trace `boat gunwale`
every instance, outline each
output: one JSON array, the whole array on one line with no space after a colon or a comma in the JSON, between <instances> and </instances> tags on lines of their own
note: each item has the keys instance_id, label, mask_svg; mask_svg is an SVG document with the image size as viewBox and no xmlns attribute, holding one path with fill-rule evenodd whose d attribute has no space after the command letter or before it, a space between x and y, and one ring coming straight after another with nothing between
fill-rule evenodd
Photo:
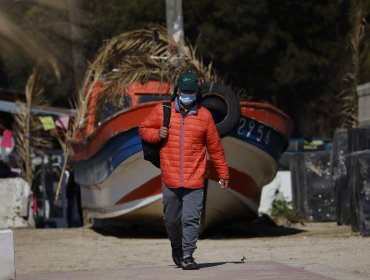
<instances>
[{"instance_id":1,"label":"boat gunwale","mask_svg":"<svg viewBox=\"0 0 370 280\"><path fill-rule=\"evenodd\" d=\"M110 139L120 134L138 126L141 121L139 119L136 124L126 125L121 120L116 120L119 118L125 118L126 114L134 113L140 110L146 110L151 108L164 101L151 101L124 108L117 112L100 123L90 134L86 135L80 134L83 137L70 139L69 142L72 147L73 152L71 156L72 160L87 160L97 153ZM242 112L241 116L247 117L269 127L279 133L287 140L290 135L292 127L292 121L285 113L273 106L268 104L256 102L249 102L241 101L239 105L247 110L252 109L248 112L253 112L253 107L254 108L271 112L269 115L279 123L286 123L286 126L281 125L280 127L271 121L269 122L267 118L262 119L252 114L247 114ZM116 125L114 124L119 121L122 125ZM90 149L86 149L87 146L90 146ZM114 125L113 129L109 127ZM102 132L103 128L106 132Z\"/></svg>"},{"instance_id":2,"label":"boat gunwale","mask_svg":"<svg viewBox=\"0 0 370 280\"><path fill-rule=\"evenodd\" d=\"M293 123L290 117L285 113L279 109L272 105L266 103L258 102L240 101L241 110L241 115L247 117L267 126L275 130L280 134L284 136L284 138L289 139L293 128ZM266 119L264 120L257 117L252 114L246 114L242 112L244 107L247 111L249 109L255 108L258 110L263 110L271 112L275 118L281 119L284 123L288 124L285 126L273 124L270 120L270 122ZM251 112L251 110L248 111Z\"/></svg>"},{"instance_id":3,"label":"boat gunwale","mask_svg":"<svg viewBox=\"0 0 370 280\"><path fill-rule=\"evenodd\" d=\"M85 142L89 141L97 135L98 135L101 130L105 124L112 121L116 118L124 114L147 107L153 107L163 101L149 101L151 102L147 102L125 108L119 111L105 119L101 122L99 122L99 125L89 134L85 135L79 139L75 138L70 139L69 142L75 144L73 143L78 143ZM133 127L131 127L127 129L131 129ZM82 133L78 135L83 135Z\"/></svg>"},{"instance_id":4,"label":"boat gunwale","mask_svg":"<svg viewBox=\"0 0 370 280\"><path fill-rule=\"evenodd\" d=\"M122 123L119 118L125 118L126 114L134 113L135 111L142 110L151 110L155 106L162 101L156 101L152 102L148 102L135 106L127 108L118 112L105 120L90 134L81 139L74 139L68 140L72 148L73 152L71 156L72 160L87 160L97 153L110 139L116 136L121 133L128 131L138 126L141 121L142 120L138 120L136 124L127 126L123 124L118 126L113 129L109 126L114 126L116 122ZM102 132L103 129L107 131L106 133ZM85 147L90 147L89 150Z\"/></svg>"}]
</instances>

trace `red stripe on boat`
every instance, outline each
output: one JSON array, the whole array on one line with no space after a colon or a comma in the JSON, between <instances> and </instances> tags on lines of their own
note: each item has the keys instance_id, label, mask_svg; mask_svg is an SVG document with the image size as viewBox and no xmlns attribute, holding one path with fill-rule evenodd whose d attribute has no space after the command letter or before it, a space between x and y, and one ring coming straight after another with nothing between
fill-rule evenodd
<instances>
[{"instance_id":1,"label":"red stripe on boat","mask_svg":"<svg viewBox=\"0 0 370 280\"><path fill-rule=\"evenodd\" d=\"M240 102L241 108L241 115L253 119L274 129L281 134L287 139L290 137L293 125L290 117L280 110L273 106L265 103L253 102Z\"/></svg>"},{"instance_id":2,"label":"red stripe on boat","mask_svg":"<svg viewBox=\"0 0 370 280\"><path fill-rule=\"evenodd\" d=\"M148 197L156 195L162 192L161 180L161 176L158 176L153 178L128 194L120 199L115 205L117 205L133 201L138 199L142 199Z\"/></svg>"},{"instance_id":3,"label":"red stripe on boat","mask_svg":"<svg viewBox=\"0 0 370 280\"><path fill-rule=\"evenodd\" d=\"M242 194L250 199L255 203L259 203L260 199L261 191L254 181L246 174L239 171L233 168L230 168L230 182L229 187L234 190ZM136 200L145 198L156 195L162 192L161 181L161 176L157 176L142 185L125 196L120 199L115 205L117 205L129 202ZM217 181L218 177L216 171L210 163L209 168L208 179L211 180Z\"/></svg>"},{"instance_id":4,"label":"red stripe on boat","mask_svg":"<svg viewBox=\"0 0 370 280\"><path fill-rule=\"evenodd\" d=\"M237 170L233 168L229 167L230 175L229 188L234 190L241 194L242 194L250 199L255 203L259 204L261 194L261 190L250 176ZM215 169L210 161L208 161L208 180L218 181L219 178Z\"/></svg>"}]
</instances>

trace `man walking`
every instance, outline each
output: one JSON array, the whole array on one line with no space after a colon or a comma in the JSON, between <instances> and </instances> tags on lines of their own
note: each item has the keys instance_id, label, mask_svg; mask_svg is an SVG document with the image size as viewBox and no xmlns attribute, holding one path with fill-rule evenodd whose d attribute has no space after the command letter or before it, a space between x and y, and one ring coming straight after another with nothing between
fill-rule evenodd
<instances>
[{"instance_id":1,"label":"man walking","mask_svg":"<svg viewBox=\"0 0 370 280\"><path fill-rule=\"evenodd\" d=\"M163 192L164 221L168 236L170 240L172 249L172 257L175 264L185 270L194 270L199 268L193 257L193 253L196 248L203 200L203 191L207 162L206 149L217 172L222 188L227 188L229 181L229 170L225 159L223 147L211 114L207 109L196 104L199 90L197 77L194 72L189 71L181 74L177 80L176 95L171 105L171 115L169 128L163 127L163 104L158 104L151 113L139 126L139 133L145 141L155 143L165 140L160 152L160 163Z\"/></svg>"}]
</instances>

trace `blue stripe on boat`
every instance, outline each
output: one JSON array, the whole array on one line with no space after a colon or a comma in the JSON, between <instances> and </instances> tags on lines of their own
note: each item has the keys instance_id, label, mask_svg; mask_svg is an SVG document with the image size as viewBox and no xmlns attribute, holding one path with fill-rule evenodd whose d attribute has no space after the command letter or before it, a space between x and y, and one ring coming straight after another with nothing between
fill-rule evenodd
<instances>
[{"instance_id":1,"label":"blue stripe on boat","mask_svg":"<svg viewBox=\"0 0 370 280\"><path fill-rule=\"evenodd\" d=\"M277 162L278 161L284 149L287 140L282 135L272 128L261 123L255 120L242 116L240 117L239 123L229 134L229 135L255 146L264 151L274 158Z\"/></svg>"},{"instance_id":2,"label":"blue stripe on boat","mask_svg":"<svg viewBox=\"0 0 370 280\"><path fill-rule=\"evenodd\" d=\"M115 169L119 165L125 160L134 154L142 151L141 139L138 133L138 128L134 128L117 135L109 140L94 156L87 160L78 161L74 161L73 164L75 171L75 180L78 184L87 185L92 185L102 183Z\"/></svg>"},{"instance_id":3,"label":"blue stripe on boat","mask_svg":"<svg viewBox=\"0 0 370 280\"><path fill-rule=\"evenodd\" d=\"M125 160L134 154L142 151L141 139L136 128L134 128L121 133L109 140L97 154L87 160L73 162L75 173L75 180L78 184L87 185L93 185L101 183ZM279 133L270 127L262 124L255 120L242 116L239 121L239 123L227 136L234 137L252 145L266 152L278 162L287 140Z\"/></svg>"}]
</instances>

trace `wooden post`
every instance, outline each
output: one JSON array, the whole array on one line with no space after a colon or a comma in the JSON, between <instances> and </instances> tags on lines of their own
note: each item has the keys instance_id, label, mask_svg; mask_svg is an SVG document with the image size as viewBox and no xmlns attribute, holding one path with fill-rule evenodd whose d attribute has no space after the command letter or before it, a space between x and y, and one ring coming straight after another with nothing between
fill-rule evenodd
<instances>
[{"instance_id":1,"label":"wooden post","mask_svg":"<svg viewBox=\"0 0 370 280\"><path fill-rule=\"evenodd\" d=\"M178 48L181 49L184 47L184 34L183 25L182 4L182 0L166 0L166 23L168 32L170 36L172 36L177 45Z\"/></svg>"},{"instance_id":2,"label":"wooden post","mask_svg":"<svg viewBox=\"0 0 370 280\"><path fill-rule=\"evenodd\" d=\"M69 3L69 12L71 33L72 49L72 54L74 77L74 85L77 92L81 86L86 64L82 46L83 42L84 33L80 23L82 16L78 14L80 11L82 4L82 0L69 0L68 5Z\"/></svg>"}]
</instances>

